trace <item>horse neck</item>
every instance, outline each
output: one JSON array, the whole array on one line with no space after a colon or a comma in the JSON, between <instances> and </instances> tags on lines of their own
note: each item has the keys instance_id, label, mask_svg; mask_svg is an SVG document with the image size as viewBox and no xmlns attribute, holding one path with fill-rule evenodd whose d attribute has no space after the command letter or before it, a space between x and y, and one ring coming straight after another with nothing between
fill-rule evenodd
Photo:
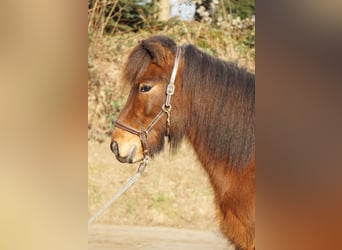
<instances>
[{"instance_id":1,"label":"horse neck","mask_svg":"<svg viewBox=\"0 0 342 250\"><path fill-rule=\"evenodd\" d=\"M189 105L190 109L188 116L188 125L186 134L196 153L199 159L204 166L213 166L217 165L229 167L242 168L248 164L254 149L254 110L252 113L244 106L249 105L247 100L249 96L244 94L245 88L243 85L239 87L233 86L227 89L219 89L212 91L209 89L202 89L192 94L191 101ZM236 98L237 94L241 97Z\"/></svg>"},{"instance_id":2,"label":"horse neck","mask_svg":"<svg viewBox=\"0 0 342 250\"><path fill-rule=\"evenodd\" d=\"M242 168L247 165L250 157L254 150L254 76L230 62L226 62L210 56L200 51L192 45L186 46L184 57L184 65L182 68L182 84L181 97L177 100L179 112L178 124L184 124L178 126L184 126L186 135L193 146L202 164L223 162L228 166Z\"/></svg>"}]
</instances>

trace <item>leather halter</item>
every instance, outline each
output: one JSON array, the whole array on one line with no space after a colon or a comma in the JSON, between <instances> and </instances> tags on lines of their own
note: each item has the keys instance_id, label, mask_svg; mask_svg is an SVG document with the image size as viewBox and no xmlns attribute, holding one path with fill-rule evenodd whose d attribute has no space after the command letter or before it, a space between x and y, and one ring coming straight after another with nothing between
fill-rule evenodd
<instances>
[{"instance_id":1,"label":"leather halter","mask_svg":"<svg viewBox=\"0 0 342 250\"><path fill-rule=\"evenodd\" d=\"M175 60L169 83L166 90L166 101L162 106L161 110L154 118L145 129L142 126L140 131L125 124L117 120L114 123L115 127L119 128L133 134L138 136L142 142L144 160L147 160L149 153L147 145L147 138L148 134L158 122L162 118L163 114L167 114L166 131L166 136L170 135L169 134L170 121L171 103L171 98L174 93L175 88L174 84L182 52L182 47L177 47L176 53Z\"/></svg>"}]
</instances>

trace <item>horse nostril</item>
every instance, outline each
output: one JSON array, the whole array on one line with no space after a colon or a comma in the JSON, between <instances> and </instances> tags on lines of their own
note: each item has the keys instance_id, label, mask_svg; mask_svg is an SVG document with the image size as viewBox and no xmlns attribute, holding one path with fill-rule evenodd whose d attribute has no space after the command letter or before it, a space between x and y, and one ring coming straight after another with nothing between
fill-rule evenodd
<instances>
[{"instance_id":1,"label":"horse nostril","mask_svg":"<svg viewBox=\"0 0 342 250\"><path fill-rule=\"evenodd\" d=\"M111 151L116 155L118 155L118 145L116 141L112 141L110 145Z\"/></svg>"}]
</instances>

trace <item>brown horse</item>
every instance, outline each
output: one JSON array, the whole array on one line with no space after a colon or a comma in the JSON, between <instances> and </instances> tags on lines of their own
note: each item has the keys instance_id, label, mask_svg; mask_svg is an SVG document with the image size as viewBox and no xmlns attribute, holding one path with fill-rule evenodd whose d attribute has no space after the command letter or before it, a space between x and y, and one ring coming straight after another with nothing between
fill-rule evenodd
<instances>
[{"instance_id":1,"label":"brown horse","mask_svg":"<svg viewBox=\"0 0 342 250\"><path fill-rule=\"evenodd\" d=\"M173 40L164 36L154 36L139 43L130 54L123 70L122 79L124 83L130 85L131 89L127 102L115 123L115 128L112 135L111 149L120 162L134 163L154 155L163 149L165 137L168 138L172 149L177 149L183 138L187 138L192 145L199 160L208 174L213 187L221 229L230 241L239 249L255 249L255 138L254 134L255 120L255 76L233 63L220 60L202 52L192 45L177 46Z\"/></svg>"}]
</instances>

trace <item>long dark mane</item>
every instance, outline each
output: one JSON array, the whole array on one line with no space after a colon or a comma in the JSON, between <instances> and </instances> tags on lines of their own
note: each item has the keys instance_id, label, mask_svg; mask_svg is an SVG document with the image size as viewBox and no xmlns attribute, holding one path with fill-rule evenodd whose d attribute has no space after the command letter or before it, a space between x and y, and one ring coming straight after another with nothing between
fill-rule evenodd
<instances>
[{"instance_id":1,"label":"long dark mane","mask_svg":"<svg viewBox=\"0 0 342 250\"><path fill-rule=\"evenodd\" d=\"M244 167L255 150L254 124L255 116L255 76L233 63L220 60L202 52L192 45L187 45L184 52L185 62L183 74L183 87L182 92L187 92L191 97L192 102L189 107L191 116L189 123L189 128L195 130L193 135L196 139L198 144L205 145L206 149L213 155L215 159L224 159L228 166L235 166Z\"/></svg>"}]
</instances>

